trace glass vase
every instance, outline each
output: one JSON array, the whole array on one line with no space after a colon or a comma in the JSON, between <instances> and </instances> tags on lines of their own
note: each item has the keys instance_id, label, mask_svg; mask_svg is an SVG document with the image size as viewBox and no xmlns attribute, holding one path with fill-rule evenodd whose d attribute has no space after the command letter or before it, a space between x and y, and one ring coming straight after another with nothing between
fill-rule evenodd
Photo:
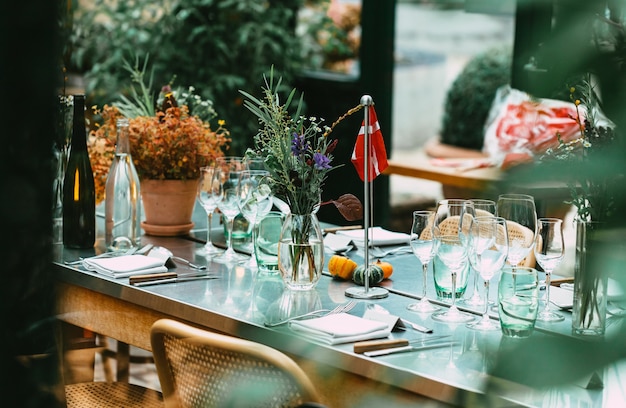
<instances>
[{"instance_id":1,"label":"glass vase","mask_svg":"<svg viewBox=\"0 0 626 408\"><path fill-rule=\"evenodd\" d=\"M607 298L607 287L608 279L602 268L601 255L602 245L598 235L601 231L603 224L596 222L588 222L576 220L576 250L574 272L574 292L572 318L572 335L586 337L603 336L606 328Z\"/></svg>"},{"instance_id":2,"label":"glass vase","mask_svg":"<svg viewBox=\"0 0 626 408\"><path fill-rule=\"evenodd\" d=\"M315 214L300 215L296 214L288 214L283 223L278 249L278 265L283 281L288 289L301 291L313 289L317 284L321 276L324 263L324 254L323 237L319 223Z\"/></svg>"}]
</instances>

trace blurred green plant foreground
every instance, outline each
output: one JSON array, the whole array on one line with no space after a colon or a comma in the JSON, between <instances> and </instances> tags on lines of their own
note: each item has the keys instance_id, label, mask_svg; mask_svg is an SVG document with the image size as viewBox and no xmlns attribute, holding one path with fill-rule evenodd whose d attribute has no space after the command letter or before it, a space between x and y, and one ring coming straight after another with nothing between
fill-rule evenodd
<instances>
[{"instance_id":1,"label":"blurred green plant foreground","mask_svg":"<svg viewBox=\"0 0 626 408\"><path fill-rule=\"evenodd\" d=\"M538 67L542 69L545 81L554 88L546 90L546 95L569 90L571 78L591 74L596 81L595 90L600 97L602 110L616 125L615 145L603 152L602 156L577 167L574 175L561 163L536 163L511 174L510 182L555 180L565 183L577 174L605 176L610 173L623 180L626 173L626 143L624 139L626 124L626 41L623 3L606 6L606 2L582 0L564 2L554 1L562 6L555 11L551 35L536 51L533 57ZM493 380L487 385L486 396L507 385L498 379L510 380L537 389L548 389L552 386L587 382L592 373L601 373L603 368L626 357L626 326L623 317L607 317L606 337L596 341L562 336L532 336L509 347L501 348L495 368L491 372ZM595 262L591 267L616 280L624 291L626 285L626 185L620 181L606 194L616 202L612 214L605 214L607 227L602 236L602 255L594 257ZM533 1L517 2L522 8Z\"/></svg>"}]
</instances>

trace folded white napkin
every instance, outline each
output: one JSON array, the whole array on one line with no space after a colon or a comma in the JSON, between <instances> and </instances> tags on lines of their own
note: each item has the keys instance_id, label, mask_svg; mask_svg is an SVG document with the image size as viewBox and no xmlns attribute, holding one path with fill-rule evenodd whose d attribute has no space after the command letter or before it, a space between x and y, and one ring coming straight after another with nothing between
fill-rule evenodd
<instances>
[{"instance_id":1,"label":"folded white napkin","mask_svg":"<svg viewBox=\"0 0 626 408\"><path fill-rule=\"evenodd\" d=\"M574 283L564 283L557 287L551 287L550 292L550 302L561 308L566 309L573 307L573 297ZM607 293L607 299L611 302L618 302L618 303L626 301L626 297L623 290L620 285L619 282L612 278L608 278Z\"/></svg>"},{"instance_id":2,"label":"folded white napkin","mask_svg":"<svg viewBox=\"0 0 626 408\"><path fill-rule=\"evenodd\" d=\"M410 237L408 234L404 233L389 231L379 227L369 228L369 241L371 245L381 246L388 245L408 244ZM360 229L356 230L337 231L337 234L351 238L354 244L362 247L364 244L364 229Z\"/></svg>"},{"instance_id":3,"label":"folded white napkin","mask_svg":"<svg viewBox=\"0 0 626 408\"><path fill-rule=\"evenodd\" d=\"M343 252L353 248L352 243L352 238L344 236L333 233L327 233L323 240L324 244L326 248L334 252Z\"/></svg>"},{"instance_id":4,"label":"folded white napkin","mask_svg":"<svg viewBox=\"0 0 626 408\"><path fill-rule=\"evenodd\" d=\"M140 274L147 274L152 273L167 272L168 268L165 265L166 260L154 257L141 255L125 255L116 257L84 260L82 264L85 269L116 278L122 278Z\"/></svg>"},{"instance_id":5,"label":"folded white napkin","mask_svg":"<svg viewBox=\"0 0 626 408\"><path fill-rule=\"evenodd\" d=\"M573 307L573 290L561 287L550 287L550 302L562 309L568 309Z\"/></svg>"},{"instance_id":6,"label":"folded white napkin","mask_svg":"<svg viewBox=\"0 0 626 408\"><path fill-rule=\"evenodd\" d=\"M291 322L289 327L293 330L314 339L331 345L345 343L388 337L391 331L391 327L385 322L376 321L363 318L345 313L337 313L318 318Z\"/></svg>"}]
</instances>

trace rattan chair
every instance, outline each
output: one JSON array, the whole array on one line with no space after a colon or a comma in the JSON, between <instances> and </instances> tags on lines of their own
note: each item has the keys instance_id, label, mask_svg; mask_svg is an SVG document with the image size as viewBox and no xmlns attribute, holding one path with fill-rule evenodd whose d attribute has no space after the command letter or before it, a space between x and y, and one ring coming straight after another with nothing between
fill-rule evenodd
<instances>
[{"instance_id":1,"label":"rattan chair","mask_svg":"<svg viewBox=\"0 0 626 408\"><path fill-rule=\"evenodd\" d=\"M164 407L163 398L160 392L141 386L124 382L85 382L65 385L65 395L67 408L162 408Z\"/></svg>"},{"instance_id":2,"label":"rattan chair","mask_svg":"<svg viewBox=\"0 0 626 408\"><path fill-rule=\"evenodd\" d=\"M216 407L293 407L308 403L319 403L318 395L312 383L305 373L291 358L275 349L262 344L230 336L195 328L183 323L167 319L162 319L154 323L151 330L151 344L166 408Z\"/></svg>"},{"instance_id":3,"label":"rattan chair","mask_svg":"<svg viewBox=\"0 0 626 408\"><path fill-rule=\"evenodd\" d=\"M112 377L111 373L106 374L106 364L102 364L105 369L105 375L108 381L94 381L94 373L95 355L106 348L106 344L101 344L93 341L94 337L90 335L81 338L76 334L80 333L84 335L85 330L72 325L60 323L59 327L58 346L63 365L60 375L63 380L66 406L70 408L104 408L119 407L130 408L157 407L161 408L164 406L162 394L153 389L134 384L129 384L128 379L115 381L108 377Z\"/></svg>"},{"instance_id":4,"label":"rattan chair","mask_svg":"<svg viewBox=\"0 0 626 408\"><path fill-rule=\"evenodd\" d=\"M510 242L511 239L523 240L526 245L530 244L534 238L534 232L528 228L518 223L507 220L507 230ZM455 235L458 231L459 216L453 216L444 220L439 226L442 235ZM520 262L519 266L524 266L534 268L536 264L536 262L533 251L530 251L529 255ZM424 239L430 239L432 236L431 230L423 230L421 237Z\"/></svg>"}]
</instances>

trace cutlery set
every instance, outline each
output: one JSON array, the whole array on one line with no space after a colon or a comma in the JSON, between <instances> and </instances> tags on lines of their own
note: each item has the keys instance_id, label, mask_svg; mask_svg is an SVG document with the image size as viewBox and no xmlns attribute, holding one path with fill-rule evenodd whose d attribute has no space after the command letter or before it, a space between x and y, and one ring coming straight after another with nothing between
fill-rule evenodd
<instances>
[{"instance_id":1,"label":"cutlery set","mask_svg":"<svg viewBox=\"0 0 626 408\"><path fill-rule=\"evenodd\" d=\"M178 274L174 272L166 272L166 273L132 276L128 279L130 284L137 287L162 284L183 282L197 280L216 279L220 276L209 274L205 272L199 273Z\"/></svg>"},{"instance_id":2,"label":"cutlery set","mask_svg":"<svg viewBox=\"0 0 626 408\"><path fill-rule=\"evenodd\" d=\"M439 341L428 345L428 348L441 347L455 343L450 341L440 341L440 340L451 337L448 335L443 335L439 336L434 336L411 340L403 339L393 339L373 340L354 343L354 353L363 354L372 357L400 352L399 348L403 351L416 351L416 350L426 346L427 343L437 340ZM420 346L410 346L413 344L420 344Z\"/></svg>"},{"instance_id":3,"label":"cutlery set","mask_svg":"<svg viewBox=\"0 0 626 408\"><path fill-rule=\"evenodd\" d=\"M429 349L451 346L451 347L460 343L452 341L429 343L428 344L428 340L417 340L413 341L409 341L408 345L383 349L367 351L362 354L368 357L375 357L399 353L428 350ZM417 343L421 345L418 346L414 346L413 343Z\"/></svg>"}]
</instances>

